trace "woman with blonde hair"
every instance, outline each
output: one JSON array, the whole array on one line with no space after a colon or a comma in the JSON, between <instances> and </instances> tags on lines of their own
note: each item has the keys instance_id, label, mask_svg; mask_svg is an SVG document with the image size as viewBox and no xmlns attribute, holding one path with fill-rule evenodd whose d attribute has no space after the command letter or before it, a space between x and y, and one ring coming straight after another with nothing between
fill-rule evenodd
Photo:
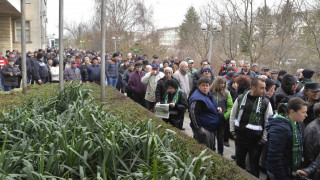
<instances>
[{"instance_id":1,"label":"woman with blonde hair","mask_svg":"<svg viewBox=\"0 0 320 180\"><path fill-rule=\"evenodd\" d=\"M223 149L224 143L228 148L229 144L228 140L229 124L229 120L230 114L233 104L232 96L231 95L227 89L227 82L225 78L221 76L218 76L213 82L210 88L210 92L214 97L218 107L222 108L222 114L220 114L220 126L217 132L218 149L218 153L223 156Z\"/></svg>"}]
</instances>

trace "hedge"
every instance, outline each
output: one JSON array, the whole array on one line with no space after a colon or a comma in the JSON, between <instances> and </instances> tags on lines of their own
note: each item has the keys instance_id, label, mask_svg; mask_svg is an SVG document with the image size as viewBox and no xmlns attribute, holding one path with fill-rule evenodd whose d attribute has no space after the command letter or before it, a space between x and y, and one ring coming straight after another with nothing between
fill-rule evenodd
<instances>
[{"instance_id":1,"label":"hedge","mask_svg":"<svg viewBox=\"0 0 320 180\"><path fill-rule=\"evenodd\" d=\"M185 148L192 157L198 156L207 146L198 143L192 138L191 138L181 131L164 122L159 118L155 117L154 114L144 108L125 96L115 89L111 87L106 87L106 101L103 105L104 110L110 114L124 119L128 119L135 122L146 123L151 119L155 126L163 130L169 129L175 131L178 140L173 145L173 147L178 149ZM35 85L30 87L25 95L18 91L13 91L8 94L0 95L0 112L5 111L7 112L11 110L16 106L22 106L31 99L37 98L40 101L49 97L55 94L60 90L57 84L52 84L50 85L45 85L39 86ZM237 166L232 162L209 150L205 154L211 156L206 162L212 161L213 165L207 174L208 179L257 179ZM97 105L101 105L100 98L100 86L93 84L87 84L86 86L92 90L91 95L94 99L93 103Z\"/></svg>"}]
</instances>

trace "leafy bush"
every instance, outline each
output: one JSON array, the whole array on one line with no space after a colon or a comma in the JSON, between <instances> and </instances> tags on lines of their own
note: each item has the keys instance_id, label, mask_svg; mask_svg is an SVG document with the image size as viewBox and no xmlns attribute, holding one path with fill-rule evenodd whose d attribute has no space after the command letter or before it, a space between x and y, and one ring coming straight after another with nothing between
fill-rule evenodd
<instances>
[{"instance_id":1,"label":"leafy bush","mask_svg":"<svg viewBox=\"0 0 320 180\"><path fill-rule=\"evenodd\" d=\"M0 179L44 179L48 178L65 179L166 179L204 179L213 163L206 160L212 157L207 155L206 151L202 151L199 155L192 158L186 148L179 148L175 147L181 142L176 136L174 131L168 129L164 130L162 126L154 126L152 120L138 122L134 123L125 118L111 115L106 112L103 105L98 105L91 96L93 91L83 85L71 84L60 93L54 96L54 89L49 94L29 98L24 106L17 107L10 111L1 113L0 118L0 145L1 149L0 160Z\"/></svg>"}]
</instances>

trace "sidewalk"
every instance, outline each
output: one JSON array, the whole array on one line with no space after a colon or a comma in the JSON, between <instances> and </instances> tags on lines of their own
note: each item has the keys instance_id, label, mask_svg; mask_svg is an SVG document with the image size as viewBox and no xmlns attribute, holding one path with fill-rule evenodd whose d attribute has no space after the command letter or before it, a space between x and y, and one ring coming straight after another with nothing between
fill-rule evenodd
<instances>
[{"instance_id":1,"label":"sidewalk","mask_svg":"<svg viewBox=\"0 0 320 180\"><path fill-rule=\"evenodd\" d=\"M224 154L223 156L230 161L235 161L230 156L235 154L235 146L234 141L230 139L229 142L230 146L228 147L224 146ZM190 122L189 113L187 112L186 111L184 119L184 123L183 127L186 129L184 131L188 136L193 137L193 133L191 128L190 126ZM264 180L267 178L266 174L262 172L260 172L260 176L259 179Z\"/></svg>"}]
</instances>

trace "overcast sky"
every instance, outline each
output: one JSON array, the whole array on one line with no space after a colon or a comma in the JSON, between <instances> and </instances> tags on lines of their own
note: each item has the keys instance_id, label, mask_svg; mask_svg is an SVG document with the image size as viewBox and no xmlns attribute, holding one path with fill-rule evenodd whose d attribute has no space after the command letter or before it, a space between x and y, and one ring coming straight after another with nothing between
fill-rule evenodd
<instances>
[{"instance_id":1,"label":"overcast sky","mask_svg":"<svg viewBox=\"0 0 320 180\"><path fill-rule=\"evenodd\" d=\"M171 27L175 27L180 25L183 20L185 15L187 11L190 6L194 6L197 10L206 3L206 0L144 0L147 7L152 6L153 12L153 21L156 28ZM94 0L65 0L64 3L64 18L66 22L74 21L79 22L82 20L87 21L92 17L94 9ZM48 22L48 26L47 31L49 36L55 33L55 36L58 37L59 13L59 5L58 0L48 0L47 9ZM262 0L258 0L260 4L264 1Z\"/></svg>"}]
</instances>

